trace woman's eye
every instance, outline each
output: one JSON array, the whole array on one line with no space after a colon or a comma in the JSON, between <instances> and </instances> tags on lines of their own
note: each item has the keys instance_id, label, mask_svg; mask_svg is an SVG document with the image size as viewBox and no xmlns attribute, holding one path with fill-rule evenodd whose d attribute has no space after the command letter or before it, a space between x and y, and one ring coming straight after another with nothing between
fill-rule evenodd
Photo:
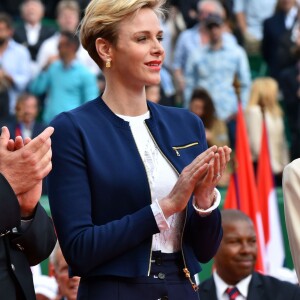
<instances>
[{"instance_id":1,"label":"woman's eye","mask_svg":"<svg viewBox=\"0 0 300 300\"><path fill-rule=\"evenodd\" d=\"M158 38L157 36L157 40L161 42L161 40L162 42L164 38L162 37L164 36L159 36Z\"/></svg>"},{"instance_id":2,"label":"woman's eye","mask_svg":"<svg viewBox=\"0 0 300 300\"><path fill-rule=\"evenodd\" d=\"M137 42L141 41L145 41L146 39L146 37L145 36L141 36L143 37L139 37L137 40L139 41Z\"/></svg>"}]
</instances>

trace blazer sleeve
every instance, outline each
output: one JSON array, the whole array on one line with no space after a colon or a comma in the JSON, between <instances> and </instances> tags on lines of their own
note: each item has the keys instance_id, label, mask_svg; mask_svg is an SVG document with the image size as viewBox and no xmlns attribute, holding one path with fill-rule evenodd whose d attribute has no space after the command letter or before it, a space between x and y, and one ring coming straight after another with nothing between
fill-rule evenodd
<instances>
[{"instance_id":1,"label":"blazer sleeve","mask_svg":"<svg viewBox=\"0 0 300 300\"><path fill-rule=\"evenodd\" d=\"M295 268L299 281L300 277L300 255L299 257L300 249L300 237L299 233L300 221L300 158L293 161L285 167L283 174L283 192L284 198L285 218L287 229L290 247Z\"/></svg>"},{"instance_id":2,"label":"blazer sleeve","mask_svg":"<svg viewBox=\"0 0 300 300\"><path fill-rule=\"evenodd\" d=\"M21 220L20 209L19 204L16 196L14 192L4 176L0 173L0 233L4 233L4 232L20 225L20 218Z\"/></svg>"}]
</instances>

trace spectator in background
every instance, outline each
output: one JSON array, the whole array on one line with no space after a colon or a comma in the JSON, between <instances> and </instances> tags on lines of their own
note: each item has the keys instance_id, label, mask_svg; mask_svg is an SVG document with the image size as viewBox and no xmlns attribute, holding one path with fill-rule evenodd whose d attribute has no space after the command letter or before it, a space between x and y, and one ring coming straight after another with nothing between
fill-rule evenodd
<instances>
[{"instance_id":1,"label":"spectator in background","mask_svg":"<svg viewBox=\"0 0 300 300\"><path fill-rule=\"evenodd\" d=\"M206 90L202 88L198 88L193 91L191 98L189 108L191 112L195 113L202 121L204 125L205 129L207 142L209 147L213 145L222 146L229 145L229 141L227 129L226 124L221 120L216 117L216 113L212 98Z\"/></svg>"},{"instance_id":2,"label":"spectator in background","mask_svg":"<svg viewBox=\"0 0 300 300\"><path fill-rule=\"evenodd\" d=\"M224 20L220 15L212 14L205 18L205 23L209 36L209 44L193 54L187 62L185 77L186 81L185 96L185 102L188 107L193 90L199 87L205 88L210 94L214 103L217 118L227 123L229 138L231 147L235 147L235 136L236 114L238 106L238 98L233 87L233 83L236 77L240 83L241 91L241 99L244 109L247 103L251 79L250 78L250 72L248 60L244 49L237 44L230 43L225 43L222 36Z\"/></svg>"},{"instance_id":3,"label":"spectator in background","mask_svg":"<svg viewBox=\"0 0 300 300\"><path fill-rule=\"evenodd\" d=\"M193 91L190 103L190 111L197 115L202 121L205 129L205 133L208 146L211 147L212 145L223 146L230 144L229 140L227 127L224 121L221 120L216 117L216 112L214 104L212 98L206 90L202 88L198 88ZM228 186L230 175L229 168L228 165L224 171L223 175L218 184L219 187L226 187Z\"/></svg>"},{"instance_id":4,"label":"spectator in background","mask_svg":"<svg viewBox=\"0 0 300 300\"><path fill-rule=\"evenodd\" d=\"M198 0L170 0L170 4L171 6L176 8L181 14L183 18L185 25L186 28L190 28L194 26L197 22L197 8Z\"/></svg>"},{"instance_id":5,"label":"spectator in background","mask_svg":"<svg viewBox=\"0 0 300 300\"><path fill-rule=\"evenodd\" d=\"M42 20L44 16L45 9L43 3L39 0L24 0L20 7L22 22L17 24L15 28L13 37L15 41L22 44L27 47L31 55L32 65L32 70L34 71L36 67L36 59L37 53L43 41L45 40L54 34L55 30L53 27L47 26L42 24Z\"/></svg>"},{"instance_id":6,"label":"spectator in background","mask_svg":"<svg viewBox=\"0 0 300 300\"><path fill-rule=\"evenodd\" d=\"M282 182L282 174L284 167L289 161L289 154L287 142L285 134L285 129L283 115L281 108L278 101L278 85L275 79L268 77L261 77L263 78L258 78L253 81L249 101L245 113L247 128L252 157L255 167L256 165L260 151L262 134L263 120L265 118L268 136L269 147L272 171L275 176L275 182L277 186L281 186Z\"/></svg>"},{"instance_id":7,"label":"spectator in background","mask_svg":"<svg viewBox=\"0 0 300 300\"><path fill-rule=\"evenodd\" d=\"M34 138L42 132L47 126L43 123L37 119L39 112L39 102L37 98L33 95L28 93L21 93L17 99L15 110L15 117L3 122L5 126L7 126L10 132L10 138L15 139L16 136L22 136L23 139L28 138Z\"/></svg>"},{"instance_id":8,"label":"spectator in background","mask_svg":"<svg viewBox=\"0 0 300 300\"><path fill-rule=\"evenodd\" d=\"M76 1L70 0L63 0L58 3L57 8L57 22L59 29L53 36L45 40L42 44L38 52L37 57L37 71L40 72L48 65L54 61L58 59L58 44L60 36L60 31L68 31L74 34L76 33L79 24L80 18L81 13L79 5ZM99 74L99 67L95 63L89 56L86 50L80 45L76 55L78 60L88 68L89 70L95 74Z\"/></svg>"},{"instance_id":9,"label":"spectator in background","mask_svg":"<svg viewBox=\"0 0 300 300\"><path fill-rule=\"evenodd\" d=\"M278 80L279 77L280 69L277 57L278 47L280 38L287 32L291 30L295 23L297 19L298 9L297 5L296 0L278 0L277 4L277 8L274 14L270 17L265 20L263 24L262 54L264 59L267 63L270 76Z\"/></svg>"},{"instance_id":10,"label":"spectator in background","mask_svg":"<svg viewBox=\"0 0 300 300\"><path fill-rule=\"evenodd\" d=\"M280 300L296 300L300 299L300 287L289 282L279 280L273 277L264 275L254 271L257 254L257 239L253 223L251 219L241 211L237 210L223 210L221 213L222 217L223 237L219 248L214 258L215 269L212 277L204 281L200 285L200 300L220 300L227 299L232 300L236 299L259 300L273 299Z\"/></svg>"},{"instance_id":11,"label":"spectator in background","mask_svg":"<svg viewBox=\"0 0 300 300\"><path fill-rule=\"evenodd\" d=\"M248 54L256 55L260 55L261 41L263 37L263 22L274 13L277 0L234 0L233 4L233 10L235 14L238 26L240 28L243 38L244 46Z\"/></svg>"},{"instance_id":12,"label":"spectator in background","mask_svg":"<svg viewBox=\"0 0 300 300\"><path fill-rule=\"evenodd\" d=\"M0 13L0 120L3 120L14 114L16 99L19 94L24 91L31 77L30 66L30 53L26 47L17 43L12 39L13 31L13 25L11 17L4 13Z\"/></svg>"},{"instance_id":13,"label":"spectator in background","mask_svg":"<svg viewBox=\"0 0 300 300\"><path fill-rule=\"evenodd\" d=\"M229 145L229 140L227 127L224 121L221 120L216 117L216 113L212 98L206 90L202 88L196 88L193 92L190 102L189 110L197 115L202 121L204 125L205 129L206 139L209 147L213 145L222 146ZM226 187L228 186L230 175L229 168L228 166L224 171L223 175L218 184L219 188L221 186Z\"/></svg>"},{"instance_id":14,"label":"spectator in background","mask_svg":"<svg viewBox=\"0 0 300 300\"><path fill-rule=\"evenodd\" d=\"M300 157L300 90L299 86L300 82L300 24L299 17L291 32L288 32L281 38L277 58L280 68L279 82L283 97L283 105L287 119L287 123L290 135L290 152L291 160L293 160Z\"/></svg>"},{"instance_id":15,"label":"spectator in background","mask_svg":"<svg viewBox=\"0 0 300 300\"><path fill-rule=\"evenodd\" d=\"M70 278L69 275L68 265L62 253L59 243L57 242L56 246L55 246L53 251L50 256L50 271L54 276L56 280L58 289L56 297L52 300L77 300L77 294L79 285L80 277L74 276Z\"/></svg>"},{"instance_id":16,"label":"spectator in background","mask_svg":"<svg viewBox=\"0 0 300 300\"><path fill-rule=\"evenodd\" d=\"M37 120L39 112L39 101L34 95L27 93L23 93L18 96L15 111L15 116L3 122L2 126L3 125L7 126L10 132L10 138L14 140L17 136L21 136L23 139L28 138L32 139L39 135L47 126L42 122ZM43 182L42 194L47 194L46 178Z\"/></svg>"},{"instance_id":17,"label":"spectator in background","mask_svg":"<svg viewBox=\"0 0 300 300\"><path fill-rule=\"evenodd\" d=\"M84 103L95 98L99 95L98 85L96 76L87 69L81 62L76 59L76 54L79 47L79 40L77 36L70 32L66 31L60 33L58 45L59 59L47 66L31 83L29 88L32 93L36 95L41 95L46 93L46 99L42 119L47 125L58 113L69 110L79 106Z\"/></svg>"},{"instance_id":18,"label":"spectator in background","mask_svg":"<svg viewBox=\"0 0 300 300\"><path fill-rule=\"evenodd\" d=\"M15 21L19 21L20 19L20 12L19 8L24 0L1 0L0 3L0 11L8 13L14 20ZM57 3L60 0L43 0L43 1L45 8L45 16L50 19L54 19L55 17L55 10Z\"/></svg>"},{"instance_id":19,"label":"spectator in background","mask_svg":"<svg viewBox=\"0 0 300 300\"><path fill-rule=\"evenodd\" d=\"M185 75L187 63L188 58L195 52L199 51L205 46L209 43L209 35L204 21L206 17L210 14L216 14L220 16L224 17L224 10L222 6L218 1L212 0L204 0L198 2L198 22L195 26L180 33L175 46L174 53L173 69L174 73L174 77L176 84L178 90L180 94L183 93L186 84L185 79ZM222 37L225 44L236 44L235 38L232 34L227 32L223 32ZM188 108L188 102L183 100L183 106Z\"/></svg>"}]
</instances>

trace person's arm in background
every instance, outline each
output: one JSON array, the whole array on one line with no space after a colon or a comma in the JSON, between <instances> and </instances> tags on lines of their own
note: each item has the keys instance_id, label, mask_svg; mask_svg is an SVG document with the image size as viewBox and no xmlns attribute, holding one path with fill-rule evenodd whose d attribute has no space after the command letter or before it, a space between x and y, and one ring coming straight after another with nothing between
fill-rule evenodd
<instances>
[{"instance_id":1,"label":"person's arm in background","mask_svg":"<svg viewBox=\"0 0 300 300\"><path fill-rule=\"evenodd\" d=\"M239 82L241 94L241 101L243 109L245 109L248 103L250 91L251 83L251 73L249 63L246 52L242 47L238 46L239 48L237 52L238 61L237 74L237 75Z\"/></svg>"},{"instance_id":2,"label":"person's arm in background","mask_svg":"<svg viewBox=\"0 0 300 300\"><path fill-rule=\"evenodd\" d=\"M47 92L47 90L50 84L50 74L51 70L50 70L47 65L47 68L46 68L39 73L30 83L28 87L30 92L34 94L35 95L39 96Z\"/></svg>"},{"instance_id":3,"label":"person's arm in background","mask_svg":"<svg viewBox=\"0 0 300 300\"><path fill-rule=\"evenodd\" d=\"M51 142L50 137L53 132L53 128L48 128L37 137L31 141L28 139L23 142L22 138L18 137L15 141L9 140L10 135L7 128L3 126L0 141L0 233L3 235L9 234L11 242L17 246L26 256L31 265L37 264L48 257L52 250L56 241L56 237L52 221L48 216L46 212L38 202L41 196L42 180L50 171L52 167L51 162Z\"/></svg>"},{"instance_id":4,"label":"person's arm in background","mask_svg":"<svg viewBox=\"0 0 300 300\"><path fill-rule=\"evenodd\" d=\"M300 223L300 158L293 161L286 166L283 172L283 192L284 198L285 218L288 236L289 242L290 247L294 265L299 281L300 277L300 237L299 233Z\"/></svg>"},{"instance_id":5,"label":"person's arm in background","mask_svg":"<svg viewBox=\"0 0 300 300\"><path fill-rule=\"evenodd\" d=\"M241 31L244 36L247 31L247 25L245 13L245 1L243 0L234 0L233 7L234 13L236 17L236 20L237 24Z\"/></svg>"}]
</instances>

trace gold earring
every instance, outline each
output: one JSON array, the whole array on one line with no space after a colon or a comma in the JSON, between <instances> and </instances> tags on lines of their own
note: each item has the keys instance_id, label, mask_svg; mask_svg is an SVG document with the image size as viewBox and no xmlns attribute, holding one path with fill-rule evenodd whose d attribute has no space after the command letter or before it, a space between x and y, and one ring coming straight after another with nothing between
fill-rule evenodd
<instances>
[{"instance_id":1,"label":"gold earring","mask_svg":"<svg viewBox=\"0 0 300 300\"><path fill-rule=\"evenodd\" d=\"M109 58L106 62L106 68L110 68L111 66L111 61Z\"/></svg>"}]
</instances>

